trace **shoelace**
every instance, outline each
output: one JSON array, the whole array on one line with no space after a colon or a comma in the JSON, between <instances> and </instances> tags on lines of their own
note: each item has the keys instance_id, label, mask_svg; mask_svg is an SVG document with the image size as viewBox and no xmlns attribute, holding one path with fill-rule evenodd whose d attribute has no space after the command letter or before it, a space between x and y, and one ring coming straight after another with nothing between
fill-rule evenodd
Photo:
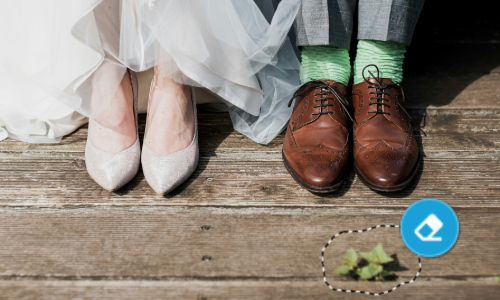
<instances>
[{"instance_id":1,"label":"shoelace","mask_svg":"<svg viewBox=\"0 0 500 300\"><path fill-rule=\"evenodd\" d=\"M350 104L348 100L339 92L337 86L332 86L328 84L318 80L311 80L305 84L295 92L288 104L288 107L290 107L294 99L298 97L303 96L313 90L317 89L321 89L321 91L313 96L324 96L313 101L320 101L319 105L314 106L314 108L320 108L320 112L311 114L314 115L321 115L330 113L334 112L328 110L328 106L334 106L334 104L329 104L325 102L328 100L337 100L340 104L349 118L354 121L347 108ZM328 97L329 94L333 94L335 98L331 97ZM325 107L326 111L322 111Z\"/></svg>"},{"instance_id":2,"label":"shoelace","mask_svg":"<svg viewBox=\"0 0 500 300\"><path fill-rule=\"evenodd\" d=\"M392 97L403 111L404 111L411 121L411 118L407 111L404 108L399 101L393 94L390 90L391 87L398 86L395 84L382 84L380 81L380 72L378 67L373 64L365 66L362 72L363 77L365 81L369 84L368 88L374 88L376 91L368 93L371 94L376 94L378 97L370 97L369 100L377 100L374 102L370 102L369 106L376 104L378 109L375 111L368 111L368 113L385 114L391 115L387 112L385 112L380 110L381 106L385 106L389 108L391 106L383 101L390 101L383 96L387 94ZM368 72L371 76L376 82L374 83L369 81L365 74L365 70L369 67L375 67L377 71L377 76L375 76L369 69Z\"/></svg>"}]
</instances>

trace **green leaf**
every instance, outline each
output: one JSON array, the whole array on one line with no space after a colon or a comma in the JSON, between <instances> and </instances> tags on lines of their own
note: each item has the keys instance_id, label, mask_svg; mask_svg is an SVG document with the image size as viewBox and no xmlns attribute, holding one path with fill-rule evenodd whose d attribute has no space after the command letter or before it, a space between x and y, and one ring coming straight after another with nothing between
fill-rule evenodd
<instances>
[{"instance_id":1,"label":"green leaf","mask_svg":"<svg viewBox=\"0 0 500 300\"><path fill-rule=\"evenodd\" d=\"M356 267L358 258L356 251L352 248L350 248L347 252L345 256L345 260L343 262L344 265L351 267L350 270L352 270L355 265Z\"/></svg>"},{"instance_id":2,"label":"green leaf","mask_svg":"<svg viewBox=\"0 0 500 300\"><path fill-rule=\"evenodd\" d=\"M357 260L358 258L356 253L354 249L350 248L347 252L345 256L345 260L343 262L342 266L336 268L335 271L337 274L344 275L348 275L354 268L357 264Z\"/></svg>"},{"instance_id":3,"label":"green leaf","mask_svg":"<svg viewBox=\"0 0 500 300\"><path fill-rule=\"evenodd\" d=\"M371 279L379 274L383 271L383 267L379 265L373 264L369 264L369 265L362 268L358 268L356 272L362 279Z\"/></svg>"},{"instance_id":4,"label":"green leaf","mask_svg":"<svg viewBox=\"0 0 500 300\"><path fill-rule=\"evenodd\" d=\"M383 277L392 276L393 274L393 272L388 271L384 270L381 272L381 276Z\"/></svg>"},{"instance_id":5,"label":"green leaf","mask_svg":"<svg viewBox=\"0 0 500 300\"><path fill-rule=\"evenodd\" d=\"M377 263L377 257L371 252L360 252L361 257L368 261L370 263Z\"/></svg>"},{"instance_id":6,"label":"green leaf","mask_svg":"<svg viewBox=\"0 0 500 300\"><path fill-rule=\"evenodd\" d=\"M377 260L379 264L383 264L394 261L393 260L393 259L386 254L382 246L383 245L379 243L377 246L372 249L372 254L377 257Z\"/></svg>"},{"instance_id":7,"label":"green leaf","mask_svg":"<svg viewBox=\"0 0 500 300\"><path fill-rule=\"evenodd\" d=\"M393 260L393 259L386 254L381 244L380 243L375 247L373 248L371 252L360 252L360 255L370 263L379 264L383 264L394 261Z\"/></svg>"},{"instance_id":8,"label":"green leaf","mask_svg":"<svg viewBox=\"0 0 500 300\"><path fill-rule=\"evenodd\" d=\"M344 265L340 266L334 269L334 270L337 274L344 275L348 275L350 271L349 267Z\"/></svg>"}]
</instances>

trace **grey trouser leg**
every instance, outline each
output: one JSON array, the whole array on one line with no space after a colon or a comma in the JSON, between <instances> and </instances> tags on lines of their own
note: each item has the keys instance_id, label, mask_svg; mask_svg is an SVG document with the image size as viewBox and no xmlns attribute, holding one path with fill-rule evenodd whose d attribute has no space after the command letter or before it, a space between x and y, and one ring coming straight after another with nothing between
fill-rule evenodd
<instances>
[{"instance_id":1,"label":"grey trouser leg","mask_svg":"<svg viewBox=\"0 0 500 300\"><path fill-rule=\"evenodd\" d=\"M357 0L304 0L294 25L297 36L297 46L305 46L326 45L349 49L352 32L353 16ZM358 39L389 41L409 45L419 16L425 0L359 0Z\"/></svg>"},{"instance_id":2,"label":"grey trouser leg","mask_svg":"<svg viewBox=\"0 0 500 300\"><path fill-rule=\"evenodd\" d=\"M359 6L358 39L386 41L394 42L406 45L410 45L413 33L425 0L359 0Z\"/></svg>"},{"instance_id":3,"label":"grey trouser leg","mask_svg":"<svg viewBox=\"0 0 500 300\"><path fill-rule=\"evenodd\" d=\"M294 25L297 37L297 46L329 45L341 48L349 49L352 32L353 18L356 4L356 0L303 0Z\"/></svg>"}]
</instances>

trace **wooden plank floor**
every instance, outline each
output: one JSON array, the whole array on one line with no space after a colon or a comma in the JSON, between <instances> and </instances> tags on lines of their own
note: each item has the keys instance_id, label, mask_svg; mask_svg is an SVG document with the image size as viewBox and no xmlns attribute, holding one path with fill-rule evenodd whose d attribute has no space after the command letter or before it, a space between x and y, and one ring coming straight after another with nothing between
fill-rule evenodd
<instances>
[{"instance_id":1,"label":"wooden plank floor","mask_svg":"<svg viewBox=\"0 0 500 300\"><path fill-rule=\"evenodd\" d=\"M414 131L425 160L414 183L404 191L390 194L374 192L365 187L352 170L339 192L327 195L314 195L300 188L287 173L281 161L283 134L268 145L258 145L233 130L228 114L201 113L199 119L201 160L195 174L173 193L165 197L157 196L147 184L141 170L133 181L114 194L103 190L86 174L84 156L87 129L86 125L63 139L60 144L37 145L8 140L0 142L0 300L62 299L188 299L193 300L240 299L368 299L366 295L334 293L323 284L320 250L333 234L346 229L361 229L379 224L398 224L406 207L418 199L429 197L441 198L453 206L460 220L461 232L456 246L443 257L422 260L423 270L417 282L384 296L389 299L497 299L500 292L500 123L500 56L498 34L500 27L496 14L478 11L476 20L459 5L451 6L428 1L405 61L405 93ZM413 277L418 268L416 256L405 247L396 228L381 228L362 235L342 235L325 252L328 281L335 287L380 292ZM399 262L397 281L373 282L347 280L333 272L349 247L367 252L380 241L390 255L396 254ZM442 16L441 7L462 21L456 26L449 27L450 20ZM140 117L141 139L144 128L144 116Z\"/></svg>"}]
</instances>

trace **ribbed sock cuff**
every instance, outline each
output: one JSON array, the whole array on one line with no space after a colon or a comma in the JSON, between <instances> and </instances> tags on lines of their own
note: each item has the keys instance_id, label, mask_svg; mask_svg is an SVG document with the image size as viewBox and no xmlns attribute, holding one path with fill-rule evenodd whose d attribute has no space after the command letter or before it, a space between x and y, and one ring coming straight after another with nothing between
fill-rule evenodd
<instances>
[{"instance_id":1,"label":"ribbed sock cuff","mask_svg":"<svg viewBox=\"0 0 500 300\"><path fill-rule=\"evenodd\" d=\"M392 42L368 40L359 40L358 44L356 57L354 65L354 84L356 84L364 81L362 70L368 65L372 64L377 65L380 71L380 78L388 78L397 84L401 84L403 77L403 66L404 56L406 52L406 48L404 45ZM367 78L372 76L368 72L369 69L376 77L376 68L370 67L365 70L365 75Z\"/></svg>"},{"instance_id":2,"label":"ribbed sock cuff","mask_svg":"<svg viewBox=\"0 0 500 300\"><path fill-rule=\"evenodd\" d=\"M302 83L308 82L312 79L331 79L346 85L348 84L351 71L349 52L345 49L328 46L304 46L302 49L302 60L303 72L301 72L301 79Z\"/></svg>"}]
</instances>

